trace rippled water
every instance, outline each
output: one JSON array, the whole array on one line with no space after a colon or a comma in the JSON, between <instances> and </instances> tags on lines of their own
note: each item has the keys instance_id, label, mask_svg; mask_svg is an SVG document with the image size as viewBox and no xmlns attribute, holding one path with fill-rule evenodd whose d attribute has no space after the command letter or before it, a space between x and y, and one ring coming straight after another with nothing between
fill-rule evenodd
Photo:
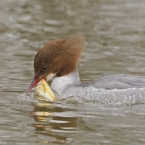
<instances>
[{"instance_id":1,"label":"rippled water","mask_svg":"<svg viewBox=\"0 0 145 145\"><path fill-rule=\"evenodd\" d=\"M145 18L145 0L134 0L108 0L110 1L102 0L98 1L92 0L67 1L55 0L51 1L41 0L42 1L34 0L5 0L0 2L0 79L1 77L0 86L0 144L14 144L18 145L31 144L55 144L88 145L99 144L120 145L125 144L130 145L145 144L145 105L141 104L130 106L108 106L91 102L81 104L77 103L73 104L64 102L58 102L54 104L43 103L39 103L23 95L23 94L30 84L33 77L33 59L36 53L47 41L58 38L66 37L77 33L85 35L87 47L79 64L79 70L82 81L89 81L101 76L113 74L124 73L140 75L144 75L145 69Z\"/></svg>"}]
</instances>

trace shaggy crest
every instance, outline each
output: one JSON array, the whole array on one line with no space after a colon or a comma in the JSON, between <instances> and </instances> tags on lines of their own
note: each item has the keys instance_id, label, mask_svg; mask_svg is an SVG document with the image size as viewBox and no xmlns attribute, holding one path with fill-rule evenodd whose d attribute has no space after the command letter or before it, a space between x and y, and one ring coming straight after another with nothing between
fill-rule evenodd
<instances>
[{"instance_id":1,"label":"shaggy crest","mask_svg":"<svg viewBox=\"0 0 145 145\"><path fill-rule=\"evenodd\" d=\"M79 59L85 47L84 42L84 37L80 36L75 36L71 37L63 39L59 39L48 42L36 55L34 61L34 67L35 75L39 75L41 77L47 76L49 74L56 74L57 77L59 77L70 73L74 71L77 66Z\"/></svg>"}]
</instances>

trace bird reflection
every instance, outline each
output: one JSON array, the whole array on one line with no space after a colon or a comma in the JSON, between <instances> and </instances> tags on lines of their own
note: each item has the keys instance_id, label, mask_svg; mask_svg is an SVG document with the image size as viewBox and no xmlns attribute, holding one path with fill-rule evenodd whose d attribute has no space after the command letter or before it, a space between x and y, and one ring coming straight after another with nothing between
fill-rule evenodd
<instances>
[{"instance_id":1,"label":"bird reflection","mask_svg":"<svg viewBox=\"0 0 145 145\"><path fill-rule=\"evenodd\" d=\"M34 110L32 111L32 115L35 121L37 122L32 125L36 128L35 129L36 133L42 134L47 136L55 138L55 142L54 139L53 138L53 143L56 142L63 143L69 142L73 140L70 136L68 138L68 134L72 134L77 133L78 129L79 129L78 124L78 117L73 117L76 115L71 116L71 113L70 114L68 113L70 112L74 112L75 110L76 109L62 108L52 103L40 102L38 103L34 103L33 106L34 106ZM43 141L43 143L47 143L47 141ZM68 117L66 114L69 114Z\"/></svg>"}]
</instances>

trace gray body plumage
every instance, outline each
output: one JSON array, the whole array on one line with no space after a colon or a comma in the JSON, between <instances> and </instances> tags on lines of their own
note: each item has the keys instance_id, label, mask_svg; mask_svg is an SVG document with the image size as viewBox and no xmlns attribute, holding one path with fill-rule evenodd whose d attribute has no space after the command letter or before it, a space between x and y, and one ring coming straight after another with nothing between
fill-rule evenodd
<instances>
[{"instance_id":1,"label":"gray body plumage","mask_svg":"<svg viewBox=\"0 0 145 145\"><path fill-rule=\"evenodd\" d=\"M111 104L115 104L119 105L128 104L145 103L145 77L129 75L120 74L116 75L107 76L99 78L91 82L83 83L80 82L78 71L74 71L74 72L64 76L60 77L56 77L52 82L51 87L58 95L59 99L64 99L73 96L82 100L91 101L96 101L99 103Z\"/></svg>"}]
</instances>

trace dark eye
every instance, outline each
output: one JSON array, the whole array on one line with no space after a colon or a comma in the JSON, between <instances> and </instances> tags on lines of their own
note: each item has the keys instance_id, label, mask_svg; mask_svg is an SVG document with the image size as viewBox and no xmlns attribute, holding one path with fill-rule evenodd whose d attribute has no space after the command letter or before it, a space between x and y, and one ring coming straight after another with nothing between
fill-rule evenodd
<instances>
[{"instance_id":1,"label":"dark eye","mask_svg":"<svg viewBox=\"0 0 145 145\"><path fill-rule=\"evenodd\" d=\"M45 65L42 70L45 71L47 70L47 67Z\"/></svg>"}]
</instances>

